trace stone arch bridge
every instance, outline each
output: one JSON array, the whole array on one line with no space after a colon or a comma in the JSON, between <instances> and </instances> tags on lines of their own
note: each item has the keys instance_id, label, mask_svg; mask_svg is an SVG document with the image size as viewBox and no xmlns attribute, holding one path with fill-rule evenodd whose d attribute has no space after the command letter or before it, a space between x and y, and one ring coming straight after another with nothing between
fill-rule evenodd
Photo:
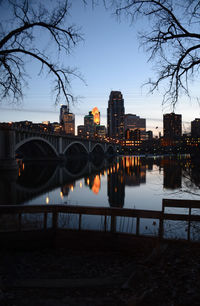
<instances>
[{"instance_id":1,"label":"stone arch bridge","mask_svg":"<svg viewBox=\"0 0 200 306\"><path fill-rule=\"evenodd\" d=\"M12 166L15 162L16 154L24 157L30 159L59 159L63 159L70 156L71 157L85 155L83 156L92 155L97 155L101 156L108 155L112 155L116 153L120 145L113 143L109 143L105 141L86 139L80 138L76 136L72 136L49 133L39 131L35 131L27 129L10 128L4 128L0 127L0 161L1 167L5 167Z\"/></svg>"}]
</instances>

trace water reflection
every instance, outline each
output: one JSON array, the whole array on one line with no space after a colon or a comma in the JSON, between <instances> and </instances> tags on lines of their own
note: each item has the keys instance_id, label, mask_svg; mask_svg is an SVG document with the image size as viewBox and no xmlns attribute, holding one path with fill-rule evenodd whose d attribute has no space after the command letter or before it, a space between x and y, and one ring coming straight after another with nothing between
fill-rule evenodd
<instances>
[{"instance_id":1,"label":"water reflection","mask_svg":"<svg viewBox=\"0 0 200 306\"><path fill-rule=\"evenodd\" d=\"M94 194L98 194L100 189L101 185L100 175L95 175L93 182L92 189L92 190Z\"/></svg>"},{"instance_id":2,"label":"water reflection","mask_svg":"<svg viewBox=\"0 0 200 306\"><path fill-rule=\"evenodd\" d=\"M139 207L144 204L144 200L145 195L148 200L155 197L155 190L157 190L161 200L163 191L173 192L192 193L198 196L200 183L200 167L197 161L188 156L170 157L151 157L147 158L139 156L124 156L109 160L105 159L95 163L87 159L71 159L64 165L53 163L28 163L19 162L19 173L9 173L0 174L0 178L1 204L14 204L27 203L46 204L73 203L84 205L87 200L87 205L95 205L99 201L103 206L118 207L131 207L135 197L139 201L135 204ZM155 189L153 194L149 186ZM151 206L148 209L158 209ZM97 197L93 198L90 194L91 193Z\"/></svg>"},{"instance_id":3,"label":"water reflection","mask_svg":"<svg viewBox=\"0 0 200 306\"><path fill-rule=\"evenodd\" d=\"M107 187L108 201L111 207L122 207L124 206L125 188L125 178L124 180L125 173L123 165L123 159L118 159L115 163L110 166L107 171Z\"/></svg>"},{"instance_id":4,"label":"water reflection","mask_svg":"<svg viewBox=\"0 0 200 306\"><path fill-rule=\"evenodd\" d=\"M166 213L173 213L182 213L183 217L167 219L160 214L164 214L162 203L162 198L198 199L200 182L200 162L189 156L165 156L147 158L140 156L124 156L109 160L103 160L95 163L87 159L69 159L65 165L53 163L27 163L19 162L19 172L0 173L0 189L1 195L0 204L45 204L46 208L54 204L59 204L81 206L99 206L121 208L123 212L128 207L141 214L131 219L125 215L114 218L101 216L82 216L82 229L97 229L111 230L139 235L160 235L165 238L179 238L199 240L200 234L199 222L200 206L198 202L194 208L185 206L177 207L166 207ZM63 214L59 213L59 224L67 228L79 227L78 217L71 214ZM29 223L43 222L43 217L33 216L27 216L25 221L27 229ZM46 216L45 222L51 226L51 216ZM12 216L10 223L14 224L20 221ZM154 210L155 214L148 218L148 210ZM189 213L193 218L186 217ZM1 219L4 225L3 215Z\"/></svg>"},{"instance_id":5,"label":"water reflection","mask_svg":"<svg viewBox=\"0 0 200 306\"><path fill-rule=\"evenodd\" d=\"M176 189L180 189L182 186L182 170L180 160L178 160L174 157L170 159L162 159L161 162L161 167L163 167L164 174L163 177L163 182L164 188L173 190Z\"/></svg>"},{"instance_id":6,"label":"water reflection","mask_svg":"<svg viewBox=\"0 0 200 306\"><path fill-rule=\"evenodd\" d=\"M125 169L125 185L130 186L138 186L138 185L146 183L146 160L143 159L137 156L138 157L127 157L123 159L123 166Z\"/></svg>"}]
</instances>

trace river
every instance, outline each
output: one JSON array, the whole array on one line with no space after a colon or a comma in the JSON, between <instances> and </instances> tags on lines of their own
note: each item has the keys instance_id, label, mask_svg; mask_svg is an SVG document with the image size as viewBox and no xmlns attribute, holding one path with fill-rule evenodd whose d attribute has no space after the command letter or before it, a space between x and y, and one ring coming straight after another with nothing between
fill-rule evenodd
<instances>
[{"instance_id":1,"label":"river","mask_svg":"<svg viewBox=\"0 0 200 306\"><path fill-rule=\"evenodd\" d=\"M160 211L162 210L162 199L186 199L199 200L200 192L199 186L200 184L199 164L188 155L181 155L177 156L118 156L110 160L90 161L82 159L69 160L65 165L44 162L36 163L19 161L19 170L15 181L12 180L12 198L10 193L5 194L3 198L6 204L34 205L43 204L47 205L52 204L58 204L82 206L111 207L125 208ZM183 221L172 221L168 220L165 225L168 238L185 238L187 235L187 222ZM140 233L158 235L158 224L157 220L147 219L141 222L140 227ZM127 221L123 222L119 220L118 227L121 231L132 232L133 225L127 225ZM85 228L94 229L97 223L97 219L87 217L85 223ZM188 214L188 208L166 208L166 212ZM192 235L193 239L199 239L198 229L198 223L195 221L194 232ZM200 209L196 208L192 210L192 214L200 214Z\"/></svg>"}]
</instances>

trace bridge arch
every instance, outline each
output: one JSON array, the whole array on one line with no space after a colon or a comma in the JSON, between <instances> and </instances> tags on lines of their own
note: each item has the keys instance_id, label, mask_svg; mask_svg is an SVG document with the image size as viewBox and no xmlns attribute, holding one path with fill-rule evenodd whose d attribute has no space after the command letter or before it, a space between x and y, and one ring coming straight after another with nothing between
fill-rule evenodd
<instances>
[{"instance_id":1,"label":"bridge arch","mask_svg":"<svg viewBox=\"0 0 200 306\"><path fill-rule=\"evenodd\" d=\"M101 144L100 143L96 143L93 147L91 153L96 153L94 152L99 153L105 153L104 146Z\"/></svg>"},{"instance_id":2,"label":"bridge arch","mask_svg":"<svg viewBox=\"0 0 200 306\"><path fill-rule=\"evenodd\" d=\"M115 153L115 149L113 145L108 145L106 149L106 153L109 154L113 155Z\"/></svg>"},{"instance_id":3,"label":"bridge arch","mask_svg":"<svg viewBox=\"0 0 200 306\"><path fill-rule=\"evenodd\" d=\"M71 171L72 169L68 167L64 167L63 170L63 176L67 175L68 176L73 179L77 179L83 177L88 171L89 173L89 161L87 160L82 166L78 172L76 168L75 170L73 167L73 171Z\"/></svg>"},{"instance_id":4,"label":"bridge arch","mask_svg":"<svg viewBox=\"0 0 200 306\"><path fill-rule=\"evenodd\" d=\"M23 171L21 175L18 179L17 187L18 191L22 192L26 195L32 194L33 196L35 195L39 195L46 191L48 191L54 188L59 180L58 181L59 173L59 169L57 166L51 165L52 166L42 164L42 168L40 164L35 163L37 164L31 164L25 165L25 171ZM38 180L37 181L38 176L37 174L39 171L40 175L40 176ZM32 179L35 179L34 183L33 184ZM32 170L34 169L35 171ZM31 176L31 181L30 179Z\"/></svg>"},{"instance_id":5,"label":"bridge arch","mask_svg":"<svg viewBox=\"0 0 200 306\"><path fill-rule=\"evenodd\" d=\"M81 153L85 153L89 154L88 148L85 145L85 144L79 141L74 141L68 145L64 150L63 154L66 155L68 150L73 149L73 147L75 148L76 146L76 149L80 149L79 153L80 152Z\"/></svg>"},{"instance_id":6,"label":"bridge arch","mask_svg":"<svg viewBox=\"0 0 200 306\"><path fill-rule=\"evenodd\" d=\"M51 152L52 157L53 155L57 157L59 156L59 154L54 146L49 141L44 138L40 137L31 137L27 139L25 139L21 141L15 145L15 152L16 152L21 148L23 151L23 148L26 149L27 145L31 143L34 147L38 147L38 151L39 149L41 150L43 145L44 152L46 148L47 151L48 149L48 154L50 150ZM40 143L40 147L39 145ZM37 148L36 149L37 151Z\"/></svg>"}]
</instances>

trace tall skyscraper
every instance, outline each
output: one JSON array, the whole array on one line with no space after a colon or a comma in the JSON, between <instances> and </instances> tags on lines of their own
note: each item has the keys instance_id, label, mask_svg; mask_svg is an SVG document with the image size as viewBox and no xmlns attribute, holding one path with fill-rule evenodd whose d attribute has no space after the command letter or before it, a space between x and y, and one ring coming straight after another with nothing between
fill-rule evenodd
<instances>
[{"instance_id":1,"label":"tall skyscraper","mask_svg":"<svg viewBox=\"0 0 200 306\"><path fill-rule=\"evenodd\" d=\"M163 115L163 132L164 138L170 139L174 139L181 136L182 134L182 115L178 114L176 114L172 112L172 113L167 114Z\"/></svg>"},{"instance_id":2,"label":"tall skyscraper","mask_svg":"<svg viewBox=\"0 0 200 306\"><path fill-rule=\"evenodd\" d=\"M102 138L102 139L106 137L106 127L103 125L96 125L95 132L95 133L98 138Z\"/></svg>"},{"instance_id":3,"label":"tall skyscraper","mask_svg":"<svg viewBox=\"0 0 200 306\"><path fill-rule=\"evenodd\" d=\"M84 124L86 137L94 137L95 130L94 117L91 111L90 111L88 115L84 116Z\"/></svg>"},{"instance_id":4,"label":"tall skyscraper","mask_svg":"<svg viewBox=\"0 0 200 306\"><path fill-rule=\"evenodd\" d=\"M65 113L63 117L64 123L64 130L66 134L75 135L75 115L72 113Z\"/></svg>"},{"instance_id":5,"label":"tall skyscraper","mask_svg":"<svg viewBox=\"0 0 200 306\"><path fill-rule=\"evenodd\" d=\"M132 131L139 130L140 132L140 140L145 140L146 138L146 119L140 118L141 117L134 115L136 114L126 114L124 117L124 128L125 134L127 130Z\"/></svg>"},{"instance_id":6,"label":"tall skyscraper","mask_svg":"<svg viewBox=\"0 0 200 306\"><path fill-rule=\"evenodd\" d=\"M62 125L63 131L65 131L66 134L75 135L75 116L74 114L69 112L69 109L67 105L62 105L60 111L60 124Z\"/></svg>"},{"instance_id":7,"label":"tall skyscraper","mask_svg":"<svg viewBox=\"0 0 200 306\"><path fill-rule=\"evenodd\" d=\"M85 133L85 126L84 125L80 125L78 126L77 127L77 135L81 137L85 137L86 136Z\"/></svg>"},{"instance_id":8,"label":"tall skyscraper","mask_svg":"<svg viewBox=\"0 0 200 306\"><path fill-rule=\"evenodd\" d=\"M152 140L153 138L153 132L150 130L146 132L147 140ZM159 136L159 138L160 138L160 137Z\"/></svg>"},{"instance_id":9,"label":"tall skyscraper","mask_svg":"<svg viewBox=\"0 0 200 306\"><path fill-rule=\"evenodd\" d=\"M120 91L111 91L108 103L107 114L107 131L108 137L117 138L122 139L124 135L124 100L122 95Z\"/></svg>"},{"instance_id":10,"label":"tall skyscraper","mask_svg":"<svg viewBox=\"0 0 200 306\"><path fill-rule=\"evenodd\" d=\"M69 109L67 105L61 105L60 112L60 124L63 125L64 123L64 119L63 121L64 114L69 112Z\"/></svg>"},{"instance_id":11,"label":"tall skyscraper","mask_svg":"<svg viewBox=\"0 0 200 306\"><path fill-rule=\"evenodd\" d=\"M200 137L200 118L194 118L196 119L192 121L191 124L191 136L194 137Z\"/></svg>"},{"instance_id":12,"label":"tall skyscraper","mask_svg":"<svg viewBox=\"0 0 200 306\"><path fill-rule=\"evenodd\" d=\"M100 125L100 113L97 107L94 107L92 110L92 112L94 120L94 124L96 125Z\"/></svg>"}]
</instances>

